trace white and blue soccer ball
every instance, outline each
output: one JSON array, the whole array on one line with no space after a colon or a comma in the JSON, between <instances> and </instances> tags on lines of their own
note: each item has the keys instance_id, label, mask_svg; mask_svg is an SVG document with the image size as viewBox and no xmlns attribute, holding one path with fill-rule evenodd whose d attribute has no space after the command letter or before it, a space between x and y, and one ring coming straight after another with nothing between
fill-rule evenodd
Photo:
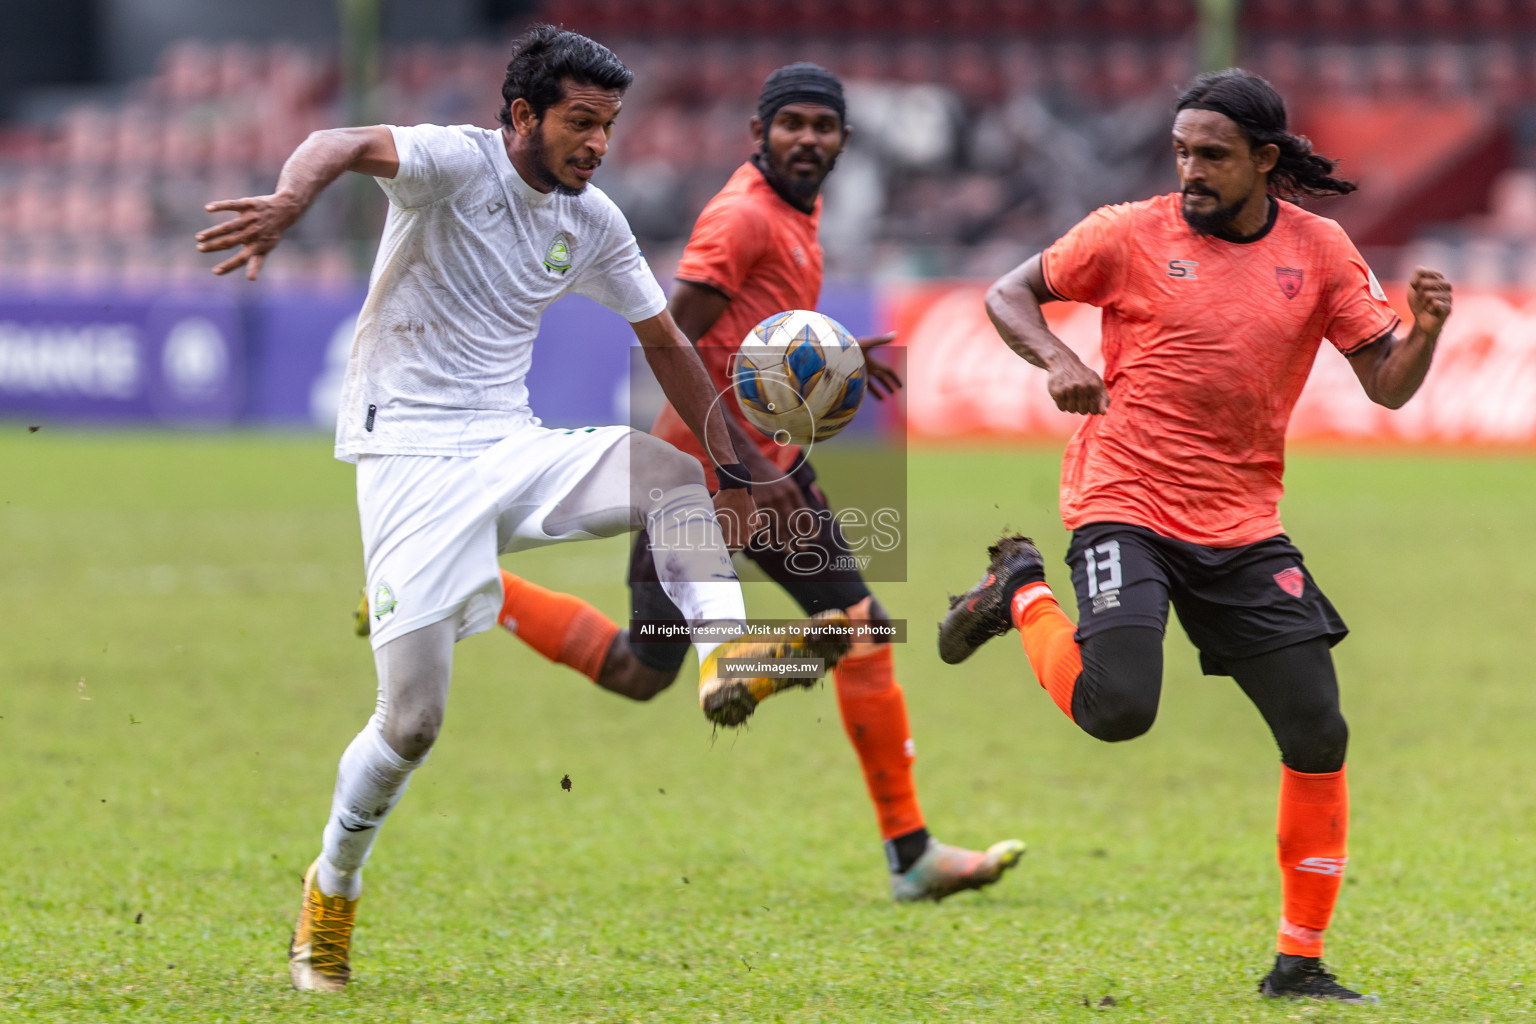
<instances>
[{"instance_id":1,"label":"white and blue soccer ball","mask_svg":"<svg viewBox=\"0 0 1536 1024\"><path fill-rule=\"evenodd\" d=\"M867 374L863 352L852 334L834 319L816 311L792 310L772 315L756 325L743 341L737 355L732 379L738 403L749 422L781 444L807 445L834 436L854 418L866 392Z\"/></svg>"}]
</instances>

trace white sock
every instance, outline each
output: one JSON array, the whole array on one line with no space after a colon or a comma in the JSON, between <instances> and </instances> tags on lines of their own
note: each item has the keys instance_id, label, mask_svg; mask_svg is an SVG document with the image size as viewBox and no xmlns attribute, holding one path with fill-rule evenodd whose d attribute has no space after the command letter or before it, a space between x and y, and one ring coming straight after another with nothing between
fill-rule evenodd
<instances>
[{"instance_id":1,"label":"white sock","mask_svg":"<svg viewBox=\"0 0 1536 1024\"><path fill-rule=\"evenodd\" d=\"M404 760L389 747L380 730L378 717L374 715L346 749L340 761L330 817L325 827L317 880L320 889L324 894L356 899L361 892L361 871L380 826L403 794L411 774L425 759L413 762Z\"/></svg>"},{"instance_id":2,"label":"white sock","mask_svg":"<svg viewBox=\"0 0 1536 1024\"><path fill-rule=\"evenodd\" d=\"M647 524L655 564L662 588L690 625L743 623L746 615L740 583L724 541L708 491L702 484L687 484L670 489L660 496L648 515ZM728 637L692 640L701 662Z\"/></svg>"}]
</instances>

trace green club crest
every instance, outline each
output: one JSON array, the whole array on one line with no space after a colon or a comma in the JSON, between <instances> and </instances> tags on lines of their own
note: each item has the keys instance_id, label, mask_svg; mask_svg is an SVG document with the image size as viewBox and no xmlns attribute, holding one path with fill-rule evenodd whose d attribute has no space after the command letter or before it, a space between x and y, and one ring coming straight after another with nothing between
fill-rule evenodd
<instances>
[{"instance_id":1,"label":"green club crest","mask_svg":"<svg viewBox=\"0 0 1536 1024\"><path fill-rule=\"evenodd\" d=\"M380 619L385 615L394 611L397 603L392 589L387 582L381 582L374 591L372 602L373 615L374 619Z\"/></svg>"},{"instance_id":2,"label":"green club crest","mask_svg":"<svg viewBox=\"0 0 1536 1024\"><path fill-rule=\"evenodd\" d=\"M547 249L543 264L549 269L563 274L571 268L571 241L563 231L555 235Z\"/></svg>"}]
</instances>

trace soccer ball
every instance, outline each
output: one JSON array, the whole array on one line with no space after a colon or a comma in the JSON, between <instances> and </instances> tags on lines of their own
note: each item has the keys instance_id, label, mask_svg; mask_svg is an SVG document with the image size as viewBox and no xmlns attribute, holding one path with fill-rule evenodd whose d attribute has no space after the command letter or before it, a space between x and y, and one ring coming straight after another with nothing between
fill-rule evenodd
<instances>
[{"instance_id":1,"label":"soccer ball","mask_svg":"<svg viewBox=\"0 0 1536 1024\"><path fill-rule=\"evenodd\" d=\"M793 310L772 315L756 325L743 341L735 359L733 386L740 407L749 422L781 444L805 445L834 436L850 422L859 409L866 390L867 374L863 353L855 338L838 321L815 311Z\"/></svg>"}]
</instances>

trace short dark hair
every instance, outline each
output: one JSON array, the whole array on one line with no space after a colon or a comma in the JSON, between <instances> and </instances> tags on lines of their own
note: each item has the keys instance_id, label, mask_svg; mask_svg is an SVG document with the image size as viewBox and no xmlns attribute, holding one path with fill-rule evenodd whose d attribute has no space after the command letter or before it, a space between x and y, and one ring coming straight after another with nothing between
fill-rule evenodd
<instances>
[{"instance_id":1,"label":"short dark hair","mask_svg":"<svg viewBox=\"0 0 1536 1024\"><path fill-rule=\"evenodd\" d=\"M1287 115L1283 99L1265 79L1239 68L1229 68L1222 71L1202 74L1178 97L1175 110L1204 109L1222 113L1234 122L1253 148L1274 144L1279 148L1279 158L1268 179L1269 192L1285 197L1343 195L1357 190L1357 184L1333 176L1335 161L1314 153L1310 139L1287 132Z\"/></svg>"},{"instance_id":2,"label":"short dark hair","mask_svg":"<svg viewBox=\"0 0 1536 1024\"><path fill-rule=\"evenodd\" d=\"M579 84L625 92L633 80L633 74L611 50L585 36L547 24L535 24L516 40L502 88L503 104L497 115L501 125L511 126L511 104L520 97L528 102L538 117L542 118L547 109L564 98L564 82L567 78Z\"/></svg>"}]
</instances>

